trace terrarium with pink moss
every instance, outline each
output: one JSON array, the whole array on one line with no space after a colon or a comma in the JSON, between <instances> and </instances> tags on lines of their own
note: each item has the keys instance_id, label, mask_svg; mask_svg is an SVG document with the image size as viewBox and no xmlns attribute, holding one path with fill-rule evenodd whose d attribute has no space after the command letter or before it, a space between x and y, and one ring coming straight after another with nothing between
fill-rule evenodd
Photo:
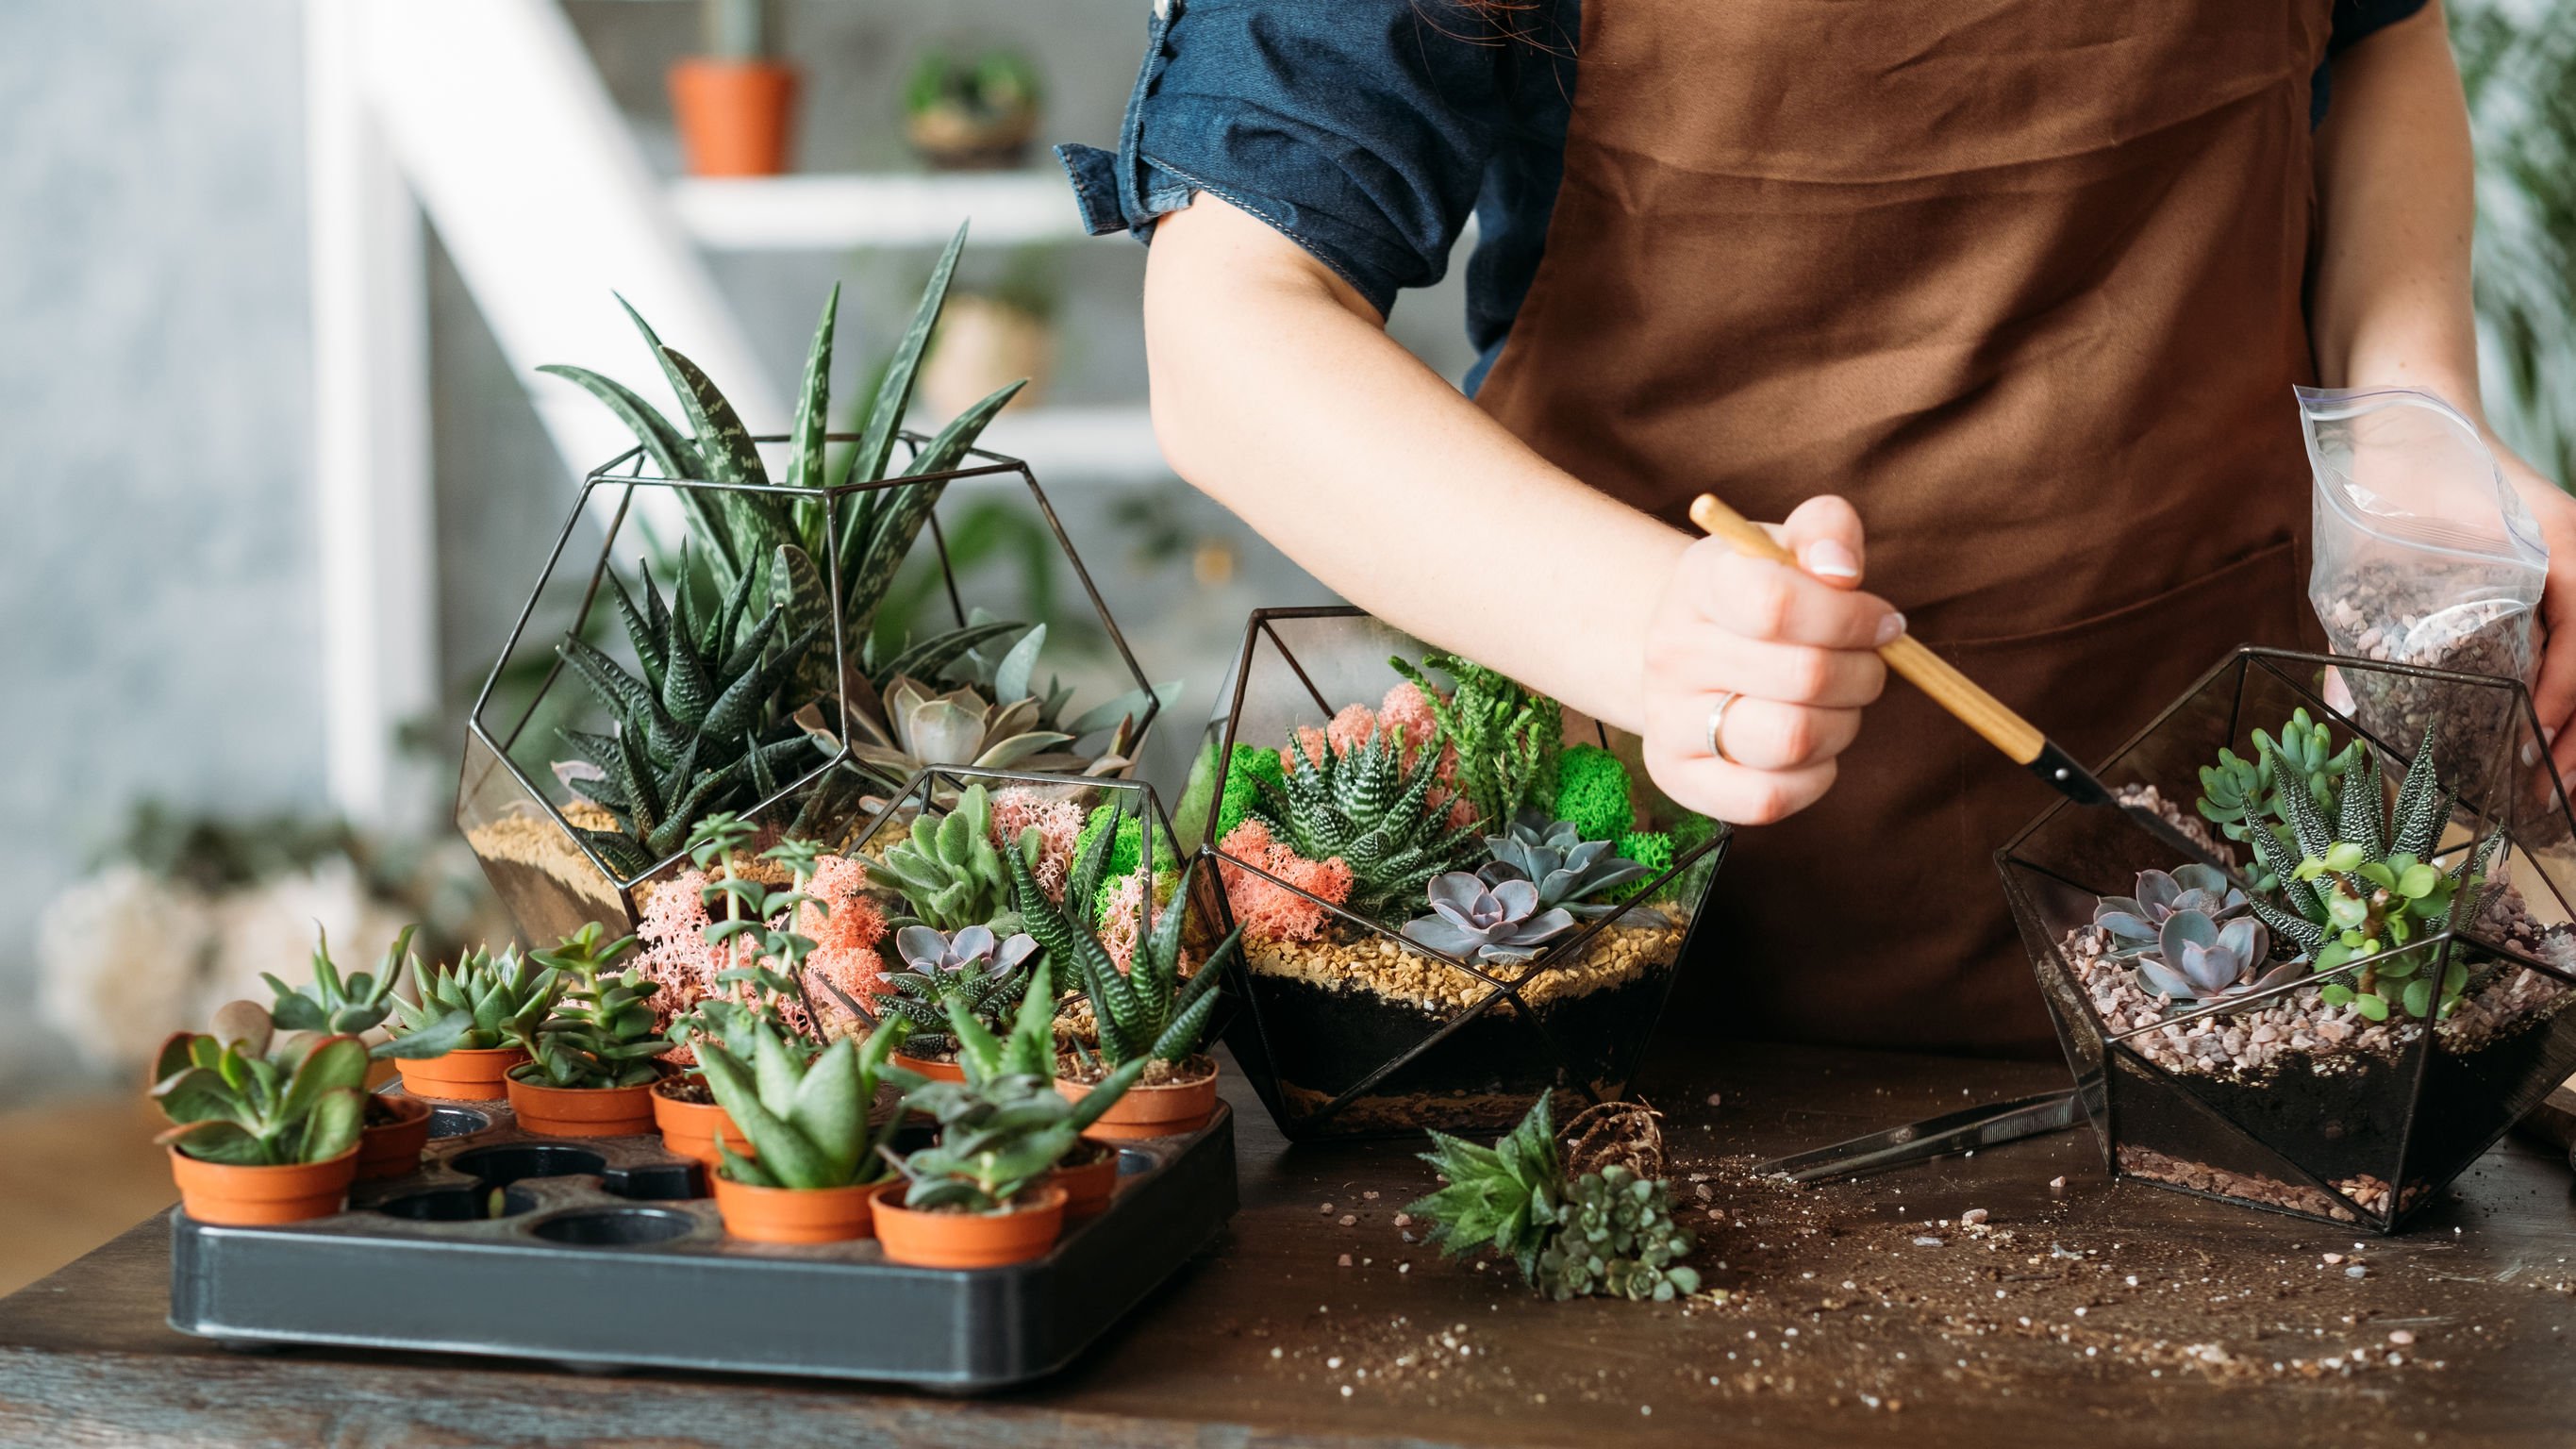
<instances>
[{"instance_id":1,"label":"terrarium with pink moss","mask_svg":"<svg viewBox=\"0 0 2576 1449\"><path fill-rule=\"evenodd\" d=\"M1576 1103L1620 1097L1658 1017L1726 842L1723 828L1664 801L1637 766L1635 739L1569 715L1558 702L1471 661L1434 651L1356 609L1270 609L1253 614L1224 713L1211 724L1179 812L1216 868L1229 925L1241 927L1240 1013L1226 1039L1283 1129L1296 1137L1507 1128L1544 1092L1569 1092Z\"/></svg>"}]
</instances>

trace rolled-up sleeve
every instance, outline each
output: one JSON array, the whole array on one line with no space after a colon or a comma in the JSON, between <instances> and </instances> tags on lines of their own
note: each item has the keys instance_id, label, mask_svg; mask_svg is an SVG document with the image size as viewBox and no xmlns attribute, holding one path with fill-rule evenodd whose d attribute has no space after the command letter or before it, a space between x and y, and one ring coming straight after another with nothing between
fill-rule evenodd
<instances>
[{"instance_id":1,"label":"rolled-up sleeve","mask_svg":"<svg viewBox=\"0 0 2576 1449\"><path fill-rule=\"evenodd\" d=\"M1399 290L1437 282L1474 203L1504 115L1493 25L1449 0L1162 0L1148 27L1148 46L1115 153L1086 146L1058 147L1091 231L1128 230L1147 240L1154 221L1205 190L1264 220L1342 276L1384 315Z\"/></svg>"}]
</instances>

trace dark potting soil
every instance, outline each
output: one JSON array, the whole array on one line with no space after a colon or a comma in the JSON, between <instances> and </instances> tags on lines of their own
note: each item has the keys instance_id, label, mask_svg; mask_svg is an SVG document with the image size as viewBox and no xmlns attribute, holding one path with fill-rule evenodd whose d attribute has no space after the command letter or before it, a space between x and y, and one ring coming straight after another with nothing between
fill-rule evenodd
<instances>
[{"instance_id":1,"label":"dark potting soil","mask_svg":"<svg viewBox=\"0 0 2576 1449\"><path fill-rule=\"evenodd\" d=\"M702 1077L669 1078L656 1085L655 1094L666 1099L679 1103L712 1107L717 1101Z\"/></svg>"}]
</instances>

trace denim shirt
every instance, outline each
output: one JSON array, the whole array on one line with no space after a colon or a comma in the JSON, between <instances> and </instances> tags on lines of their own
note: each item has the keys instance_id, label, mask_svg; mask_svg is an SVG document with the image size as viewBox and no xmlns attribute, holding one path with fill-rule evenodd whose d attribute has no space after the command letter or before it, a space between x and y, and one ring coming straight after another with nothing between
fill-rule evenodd
<instances>
[{"instance_id":1,"label":"denim shirt","mask_svg":"<svg viewBox=\"0 0 2576 1449\"><path fill-rule=\"evenodd\" d=\"M1057 148L1092 234L1127 230L1148 241L1154 221L1204 190L1267 222L1334 271L1384 316L1401 290L1439 282L1468 215L1476 216L1480 238L1468 265L1467 333L1480 358L1465 379L1471 394L1498 354L1538 267L1559 181L1577 66L1578 0L1545 0L1498 15L1445 0L1155 0L1143 63L1129 101L1116 154L1078 143ZM2335 0L2328 56L2421 8L2424 0ZM2312 89L2311 124L2321 121L2328 105L2329 67L2320 64Z\"/></svg>"}]
</instances>

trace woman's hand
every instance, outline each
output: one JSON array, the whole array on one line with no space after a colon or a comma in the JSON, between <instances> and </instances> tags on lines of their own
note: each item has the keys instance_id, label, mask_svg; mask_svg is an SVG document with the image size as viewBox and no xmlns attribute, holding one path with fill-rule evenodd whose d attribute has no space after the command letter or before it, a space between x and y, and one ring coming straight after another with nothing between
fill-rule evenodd
<instances>
[{"instance_id":1,"label":"woman's hand","mask_svg":"<svg viewBox=\"0 0 2576 1449\"><path fill-rule=\"evenodd\" d=\"M1859 517L1841 497L1809 499L1772 531L1800 561L1800 568L1744 557L1714 538L1697 541L1685 552L1667 583L1644 646L1644 760L1655 782L1678 803L1721 820L1747 825L1775 822L1815 802L1835 780L1838 757L1857 737L1863 707L1877 699L1886 673L1874 649L1903 633L1904 619L1883 600L1861 591L1863 533ZM1715 755L1708 740L1711 714L1729 693L1740 696L1726 710Z\"/></svg>"},{"instance_id":2,"label":"woman's hand","mask_svg":"<svg viewBox=\"0 0 2576 1449\"><path fill-rule=\"evenodd\" d=\"M2576 500L2497 440L2489 439L2504 477L2517 489L2536 524L2551 557L2540 607L2543 630L2541 665L2533 691L2535 711L2550 741L2552 764L2563 780L2576 770L2576 732L2567 728L2576 714Z\"/></svg>"}]
</instances>

